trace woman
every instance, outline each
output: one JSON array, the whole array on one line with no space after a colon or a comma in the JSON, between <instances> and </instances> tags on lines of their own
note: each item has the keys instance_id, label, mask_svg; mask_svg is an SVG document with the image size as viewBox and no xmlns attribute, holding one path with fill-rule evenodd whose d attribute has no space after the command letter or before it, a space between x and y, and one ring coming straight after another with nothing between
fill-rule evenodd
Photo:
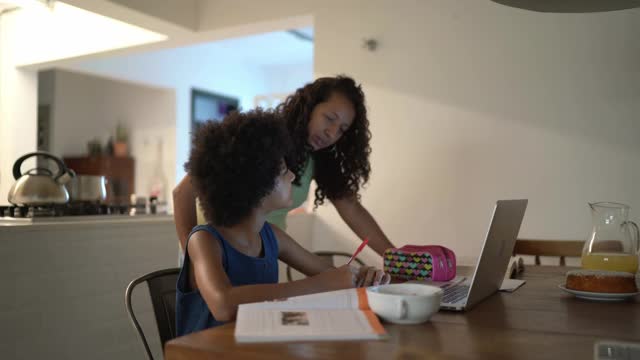
<instances>
[{"instance_id":1,"label":"woman","mask_svg":"<svg viewBox=\"0 0 640 360\"><path fill-rule=\"evenodd\" d=\"M375 220L360 202L359 189L368 181L370 172L369 155L371 151L369 143L371 137L366 111L364 94L360 86L351 78L343 76L321 78L298 89L276 108L280 117L284 119L294 147L294 154L289 161L291 169L295 175L292 206L272 213L266 220L285 230L286 226L285 218L288 211L301 205L307 197L311 180L315 178L317 185L314 203L316 207L323 204L325 199L329 199L345 222L360 239L368 238L370 247L380 255L388 248L393 246ZM174 207L174 214L178 236L183 250L189 233L198 221L196 214L195 197L189 176L186 176L173 191Z\"/></svg>"}]
</instances>

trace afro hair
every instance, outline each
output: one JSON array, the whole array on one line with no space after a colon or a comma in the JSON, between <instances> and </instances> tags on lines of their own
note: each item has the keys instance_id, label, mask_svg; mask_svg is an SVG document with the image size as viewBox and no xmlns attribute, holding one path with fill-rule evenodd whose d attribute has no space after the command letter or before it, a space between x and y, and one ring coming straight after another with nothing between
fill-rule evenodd
<instances>
[{"instance_id":1,"label":"afro hair","mask_svg":"<svg viewBox=\"0 0 640 360\"><path fill-rule=\"evenodd\" d=\"M232 112L220 122L210 121L202 125L194 135L192 149L185 168L190 177L207 222L220 226L230 227L237 224L248 216L274 188L277 176L282 174L282 161L288 159L291 151L290 136L282 120L273 111L265 111L258 109L246 112Z\"/></svg>"}]
</instances>

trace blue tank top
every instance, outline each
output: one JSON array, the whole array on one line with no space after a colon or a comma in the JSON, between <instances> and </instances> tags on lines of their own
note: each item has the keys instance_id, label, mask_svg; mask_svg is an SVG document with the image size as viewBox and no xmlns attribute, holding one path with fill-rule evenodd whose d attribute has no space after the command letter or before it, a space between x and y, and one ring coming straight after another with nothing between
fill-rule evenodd
<instances>
[{"instance_id":1,"label":"blue tank top","mask_svg":"<svg viewBox=\"0 0 640 360\"><path fill-rule=\"evenodd\" d=\"M270 224L266 222L259 234L262 240L263 257L250 257L233 248L211 225L199 225L193 228L189 236L198 231L207 231L220 241L222 252L222 266L233 287L238 286L255 284L278 283L278 243ZM177 336L182 336L187 334L223 324L223 322L217 321L210 311L199 291L191 289L189 284L190 256L186 250L184 260L177 282L176 305L176 330ZM186 247L188 250L188 239Z\"/></svg>"}]
</instances>

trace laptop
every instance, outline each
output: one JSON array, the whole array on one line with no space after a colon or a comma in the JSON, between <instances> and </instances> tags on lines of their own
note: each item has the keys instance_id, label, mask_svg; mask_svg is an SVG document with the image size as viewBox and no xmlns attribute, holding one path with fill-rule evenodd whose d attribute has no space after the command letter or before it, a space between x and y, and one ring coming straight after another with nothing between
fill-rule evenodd
<instances>
[{"instance_id":1,"label":"laptop","mask_svg":"<svg viewBox=\"0 0 640 360\"><path fill-rule=\"evenodd\" d=\"M519 231L521 226L528 200L500 200L496 203L480 256L471 280L465 278L460 282L460 277L456 277L452 281L444 283L437 283L444 291L440 309L456 311L463 311L468 310L483 300L499 290L512 254Z\"/></svg>"}]
</instances>

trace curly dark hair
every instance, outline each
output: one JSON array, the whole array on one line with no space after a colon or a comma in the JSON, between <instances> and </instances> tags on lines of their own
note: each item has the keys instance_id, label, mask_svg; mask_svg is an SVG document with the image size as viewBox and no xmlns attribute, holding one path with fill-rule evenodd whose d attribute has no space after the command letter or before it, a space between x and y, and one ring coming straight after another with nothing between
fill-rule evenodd
<instances>
[{"instance_id":1,"label":"curly dark hair","mask_svg":"<svg viewBox=\"0 0 640 360\"><path fill-rule=\"evenodd\" d=\"M188 160L185 164L185 169L189 174L196 193L199 198L206 220L218 226L232 226L237 224L249 215L274 188L277 176L282 173L282 160L288 158L291 147L289 134L281 119L272 111L265 111L258 109L244 113L232 112L220 122L210 121L204 124L193 136L193 146Z\"/></svg>"},{"instance_id":2,"label":"curly dark hair","mask_svg":"<svg viewBox=\"0 0 640 360\"><path fill-rule=\"evenodd\" d=\"M294 147L294 152L289 160L291 170L296 175L295 184L300 185L300 178L310 155L314 160L314 177L318 185L316 190L314 203L315 207L323 204L325 199L339 199L352 196L361 197L358 193L360 187L368 182L370 173L369 157L371 150L369 143L371 136L366 110L364 94L360 86L351 78L346 76L320 78L298 89L275 109L285 119ZM355 110L355 117L353 123L336 144L332 147L313 152L308 142L308 126L312 112L317 104L327 101L333 93L340 93L350 100Z\"/></svg>"}]
</instances>

